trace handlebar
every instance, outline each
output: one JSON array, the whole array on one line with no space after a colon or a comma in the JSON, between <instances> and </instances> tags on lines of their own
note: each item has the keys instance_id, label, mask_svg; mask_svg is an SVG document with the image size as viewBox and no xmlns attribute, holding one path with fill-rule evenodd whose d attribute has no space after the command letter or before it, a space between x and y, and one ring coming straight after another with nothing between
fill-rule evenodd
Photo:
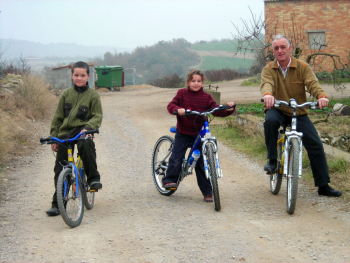
<instances>
[{"instance_id":1,"label":"handlebar","mask_svg":"<svg viewBox=\"0 0 350 263\"><path fill-rule=\"evenodd\" d=\"M297 104L296 100L292 98L291 98L289 102L284 101L275 99L274 102L274 106L272 107L278 107L287 106L291 108L302 108L307 106L311 109L316 109L317 105L318 107L318 103L317 101L311 102L306 102L302 104ZM261 98L261 102L264 102L264 100L265 99Z\"/></svg>"},{"instance_id":2,"label":"handlebar","mask_svg":"<svg viewBox=\"0 0 350 263\"><path fill-rule=\"evenodd\" d=\"M188 115L208 115L216 111L219 111L234 108L236 107L236 104L235 104L231 107L227 105L219 105L219 106L212 109L210 109L206 111L202 112L194 111L187 109L185 110L185 114L181 116ZM174 110L173 115L179 115L178 112L179 111L175 111Z\"/></svg>"},{"instance_id":3,"label":"handlebar","mask_svg":"<svg viewBox=\"0 0 350 263\"><path fill-rule=\"evenodd\" d=\"M50 137L44 138L40 138L40 143L43 144L48 144L63 143L61 144L72 142L78 140L84 140L88 138L90 138L85 135L99 133L99 129L94 129L96 130L89 130L85 132L77 134L74 138L63 140L57 139L59 138L48 136ZM83 136L81 139L80 136Z\"/></svg>"}]
</instances>

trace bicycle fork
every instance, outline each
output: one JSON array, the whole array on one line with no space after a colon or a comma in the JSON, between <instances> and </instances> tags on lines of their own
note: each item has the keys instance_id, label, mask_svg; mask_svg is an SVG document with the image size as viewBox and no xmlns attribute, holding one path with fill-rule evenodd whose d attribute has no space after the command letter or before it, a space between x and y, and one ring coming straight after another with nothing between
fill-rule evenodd
<instances>
[{"instance_id":1,"label":"bicycle fork","mask_svg":"<svg viewBox=\"0 0 350 263\"><path fill-rule=\"evenodd\" d=\"M298 173L298 177L301 178L302 174L302 159L303 149L302 137L302 133L297 133L297 135L295 135L287 136L287 138L285 144L283 156L283 173L284 175L289 177L290 178L294 176L290 174L288 170L289 166L288 167L289 161L289 152L291 147L291 143L290 143L292 138L296 138L298 140L299 148L299 158Z\"/></svg>"},{"instance_id":2,"label":"bicycle fork","mask_svg":"<svg viewBox=\"0 0 350 263\"><path fill-rule=\"evenodd\" d=\"M209 180L210 179L208 167L207 152L205 147L207 143L211 143L212 144L214 149L213 149L215 156L215 162L217 174L218 179L219 178L223 177L223 175L222 170L221 170L219 161L218 150L215 142L206 139L202 141L202 148L204 165L206 178Z\"/></svg>"}]
</instances>

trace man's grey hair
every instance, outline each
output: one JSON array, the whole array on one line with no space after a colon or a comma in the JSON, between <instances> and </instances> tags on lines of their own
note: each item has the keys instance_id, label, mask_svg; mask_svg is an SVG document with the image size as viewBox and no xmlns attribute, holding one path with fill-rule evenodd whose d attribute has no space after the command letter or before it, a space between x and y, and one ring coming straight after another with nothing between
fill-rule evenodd
<instances>
[{"instance_id":1,"label":"man's grey hair","mask_svg":"<svg viewBox=\"0 0 350 263\"><path fill-rule=\"evenodd\" d=\"M279 34L277 35L273 38L272 42L272 44L274 40L278 40L284 38L287 40L289 47L291 44L291 43L289 39L284 35L283 34Z\"/></svg>"}]
</instances>

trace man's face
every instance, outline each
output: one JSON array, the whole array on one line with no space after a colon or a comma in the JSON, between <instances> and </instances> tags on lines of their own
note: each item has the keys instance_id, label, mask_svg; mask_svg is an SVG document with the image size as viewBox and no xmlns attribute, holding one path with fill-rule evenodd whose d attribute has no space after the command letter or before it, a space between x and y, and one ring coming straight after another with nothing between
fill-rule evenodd
<instances>
[{"instance_id":1,"label":"man's face","mask_svg":"<svg viewBox=\"0 0 350 263\"><path fill-rule=\"evenodd\" d=\"M273 48L273 53L275 56L278 62L281 64L289 63L290 58L291 46L290 46L285 38L280 38L282 39L275 39L272 44Z\"/></svg>"}]
</instances>

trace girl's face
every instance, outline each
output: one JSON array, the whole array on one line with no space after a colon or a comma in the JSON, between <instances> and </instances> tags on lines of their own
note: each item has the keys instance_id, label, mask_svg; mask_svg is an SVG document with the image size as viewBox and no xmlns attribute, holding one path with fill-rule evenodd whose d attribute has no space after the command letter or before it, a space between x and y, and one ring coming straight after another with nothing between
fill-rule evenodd
<instances>
[{"instance_id":1,"label":"girl's face","mask_svg":"<svg viewBox=\"0 0 350 263\"><path fill-rule=\"evenodd\" d=\"M190 90L195 91L196 91L200 90L203 86L203 81L201 76L196 74L195 74L193 75L192 76L192 80L187 83L190 88Z\"/></svg>"},{"instance_id":2,"label":"girl's face","mask_svg":"<svg viewBox=\"0 0 350 263\"><path fill-rule=\"evenodd\" d=\"M86 86L86 84L90 76L90 74L87 74L87 70L83 68L75 68L74 71L75 72L71 74L72 76L73 82L77 87L81 87Z\"/></svg>"}]
</instances>

